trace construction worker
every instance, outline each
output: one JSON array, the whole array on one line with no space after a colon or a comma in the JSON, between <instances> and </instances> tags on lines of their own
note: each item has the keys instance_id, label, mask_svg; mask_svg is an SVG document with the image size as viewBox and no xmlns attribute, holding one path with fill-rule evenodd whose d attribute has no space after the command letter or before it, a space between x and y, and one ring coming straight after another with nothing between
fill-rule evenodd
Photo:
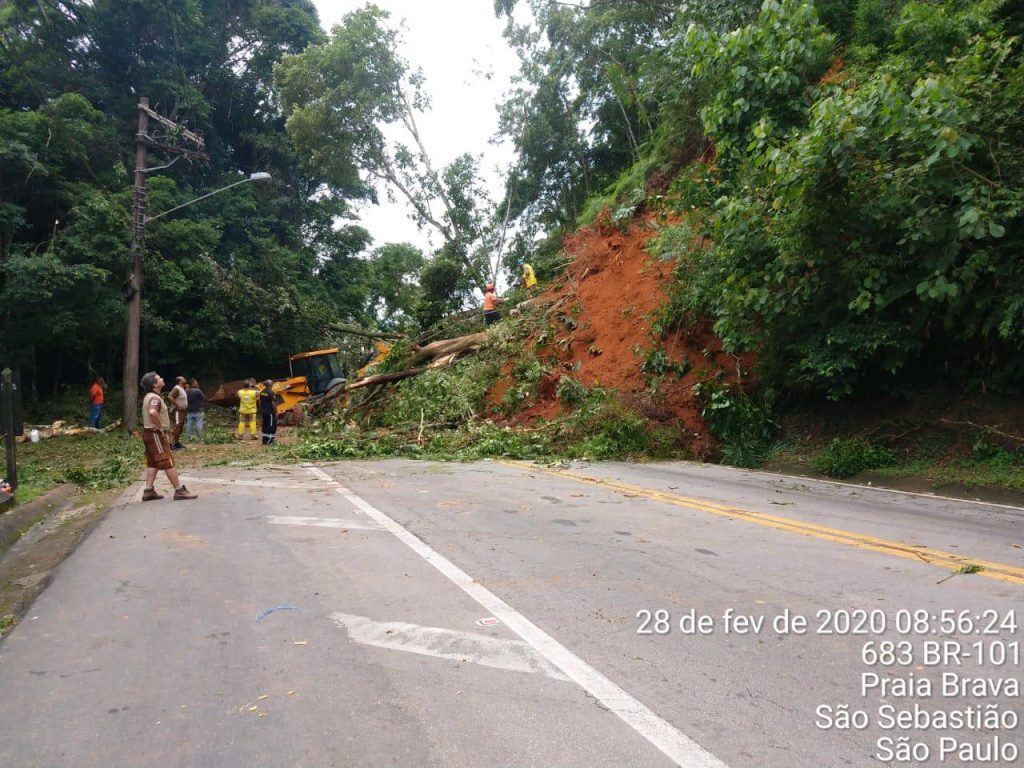
<instances>
[{"instance_id":1,"label":"construction worker","mask_svg":"<svg viewBox=\"0 0 1024 768\"><path fill-rule=\"evenodd\" d=\"M259 395L259 408L261 419L261 430L262 444L266 446L274 442L276 435L278 421L276 404L273 389L273 381L269 379L263 382L263 388Z\"/></svg>"},{"instance_id":2,"label":"construction worker","mask_svg":"<svg viewBox=\"0 0 1024 768\"><path fill-rule=\"evenodd\" d=\"M244 387L238 391L239 403L238 439L244 439L245 425L248 424L254 440L257 435L256 418L259 393L255 386L255 381L251 378L246 380Z\"/></svg>"},{"instance_id":3,"label":"construction worker","mask_svg":"<svg viewBox=\"0 0 1024 768\"><path fill-rule=\"evenodd\" d=\"M537 281L533 267L528 263L524 261L520 261L518 264L521 270L521 283L522 287L530 291L537 285Z\"/></svg>"},{"instance_id":4,"label":"construction worker","mask_svg":"<svg viewBox=\"0 0 1024 768\"><path fill-rule=\"evenodd\" d=\"M501 318L500 312L496 309L498 300L495 294L495 284L492 282L486 284L484 292L484 299L483 304L485 324L489 326Z\"/></svg>"}]
</instances>

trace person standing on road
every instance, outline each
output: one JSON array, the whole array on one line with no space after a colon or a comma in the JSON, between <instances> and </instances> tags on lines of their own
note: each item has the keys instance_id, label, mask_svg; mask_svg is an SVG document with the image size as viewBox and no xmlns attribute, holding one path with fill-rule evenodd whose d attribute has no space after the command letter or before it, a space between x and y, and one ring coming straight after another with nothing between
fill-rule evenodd
<instances>
[{"instance_id":1,"label":"person standing on road","mask_svg":"<svg viewBox=\"0 0 1024 768\"><path fill-rule=\"evenodd\" d=\"M148 372L142 377L141 386L145 393L142 402L142 438L146 455L146 482L142 497L143 501L160 500L164 496L156 492L154 485L159 470L164 471L175 490L174 500L188 500L197 498L196 494L191 493L181 481L174 465L174 460L167 434L170 427L168 408L160 395L165 382L156 372Z\"/></svg>"},{"instance_id":2,"label":"person standing on road","mask_svg":"<svg viewBox=\"0 0 1024 768\"><path fill-rule=\"evenodd\" d=\"M205 395L202 391L197 380L193 378L186 390L187 402L186 438L192 441L194 433L201 441L204 437L204 418L206 403Z\"/></svg>"},{"instance_id":3,"label":"person standing on road","mask_svg":"<svg viewBox=\"0 0 1024 768\"><path fill-rule=\"evenodd\" d=\"M262 444L266 446L273 443L276 435L278 419L272 380L265 380L263 384L263 388L259 396L259 408L261 419Z\"/></svg>"},{"instance_id":4,"label":"person standing on road","mask_svg":"<svg viewBox=\"0 0 1024 768\"><path fill-rule=\"evenodd\" d=\"M104 393L105 381L102 376L96 376L92 385L89 391L90 403L89 426L95 429L99 429L104 402Z\"/></svg>"},{"instance_id":5,"label":"person standing on road","mask_svg":"<svg viewBox=\"0 0 1024 768\"><path fill-rule=\"evenodd\" d=\"M259 394L255 387L255 381L251 378L246 380L244 387L238 391L239 406L238 438L243 440L247 423L255 440L256 437L256 421L257 405Z\"/></svg>"},{"instance_id":6,"label":"person standing on road","mask_svg":"<svg viewBox=\"0 0 1024 768\"><path fill-rule=\"evenodd\" d=\"M485 287L483 304L485 325L489 326L500 319L500 312L496 309L498 300L495 294L495 287L494 283L487 283Z\"/></svg>"},{"instance_id":7,"label":"person standing on road","mask_svg":"<svg viewBox=\"0 0 1024 768\"><path fill-rule=\"evenodd\" d=\"M175 385L168 395L171 406L171 417L173 425L171 450L176 450L184 448L180 442L180 437L185 424L188 404L186 390L186 379L182 376L177 376Z\"/></svg>"}]
</instances>

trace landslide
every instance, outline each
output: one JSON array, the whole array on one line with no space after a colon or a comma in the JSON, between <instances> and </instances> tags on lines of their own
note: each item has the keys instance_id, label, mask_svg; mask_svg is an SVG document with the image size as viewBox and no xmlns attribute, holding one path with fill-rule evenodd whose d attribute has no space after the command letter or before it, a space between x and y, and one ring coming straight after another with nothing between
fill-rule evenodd
<instances>
[{"instance_id":1,"label":"landslide","mask_svg":"<svg viewBox=\"0 0 1024 768\"><path fill-rule=\"evenodd\" d=\"M558 396L559 383L567 376L588 388L599 387L616 393L624 402L653 423L678 429L678 447L701 459L715 452L715 439L701 415L703 405L693 391L696 383L713 380L734 384L738 374L747 382L750 360L726 353L706 322L694 328L662 331L658 316L669 298L665 291L672 279L673 263L660 260L649 253L646 245L657 232L656 215L648 213L634 219L625 230L609 223L607 215L599 217L596 225L578 230L564 240L564 254L572 259L563 275L532 303L545 309L547 326L530 340L544 371L537 397L507 419L511 425L531 426L541 419L552 420L572 410L573 405L563 404ZM504 366L502 376L487 394L495 407L506 401L506 392L517 383L511 365Z\"/></svg>"}]
</instances>

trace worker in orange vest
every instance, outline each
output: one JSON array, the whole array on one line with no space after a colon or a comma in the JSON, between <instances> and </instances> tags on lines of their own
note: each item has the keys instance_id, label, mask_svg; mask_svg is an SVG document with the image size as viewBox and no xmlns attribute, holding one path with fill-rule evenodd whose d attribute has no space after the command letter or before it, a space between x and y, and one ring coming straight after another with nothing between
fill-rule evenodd
<instances>
[{"instance_id":1,"label":"worker in orange vest","mask_svg":"<svg viewBox=\"0 0 1024 768\"><path fill-rule=\"evenodd\" d=\"M495 284L492 282L486 284L485 288L483 305L485 324L489 326L499 320L501 316L497 308L498 299L495 294Z\"/></svg>"}]
</instances>

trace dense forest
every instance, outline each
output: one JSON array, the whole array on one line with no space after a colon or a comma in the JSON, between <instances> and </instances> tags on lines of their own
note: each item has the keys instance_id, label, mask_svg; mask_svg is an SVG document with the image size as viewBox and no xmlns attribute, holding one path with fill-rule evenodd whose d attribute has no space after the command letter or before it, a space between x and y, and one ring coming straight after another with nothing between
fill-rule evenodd
<instances>
[{"instance_id":1,"label":"dense forest","mask_svg":"<svg viewBox=\"0 0 1024 768\"><path fill-rule=\"evenodd\" d=\"M430 85L404 56L396 19L368 4L325 33L309 0L7 0L0 13L0 361L22 370L28 388L42 398L95 372L117 381L121 364L138 98L205 139L207 160L179 160L148 175L148 209L161 212L259 170L273 174L270 185L245 185L147 227L142 364L187 365L190 371L227 378L280 364L288 353L322 344L337 322L418 331L472 304L479 284L527 256L543 280L554 275L565 235L597 221L626 228L637 215L654 213L661 224L648 246L674 274L658 326L664 331L708 321L729 352L757 352L759 381L780 394L838 399L877 390L907 393L941 379L981 391L1019 394L1024 380L1024 56L1024 4L1019 0L801 0L727 1L612 0L575 4L533 0L495 0L495 8L522 66L500 110L501 131L517 148L502 200L488 200L472 155L437 167L420 138L415 117L428 108ZM444 244L427 255L408 245L372 242L353 210L386 187ZM167 130L153 139L174 146L182 137ZM152 152L152 167L172 160Z\"/></svg>"}]
</instances>

